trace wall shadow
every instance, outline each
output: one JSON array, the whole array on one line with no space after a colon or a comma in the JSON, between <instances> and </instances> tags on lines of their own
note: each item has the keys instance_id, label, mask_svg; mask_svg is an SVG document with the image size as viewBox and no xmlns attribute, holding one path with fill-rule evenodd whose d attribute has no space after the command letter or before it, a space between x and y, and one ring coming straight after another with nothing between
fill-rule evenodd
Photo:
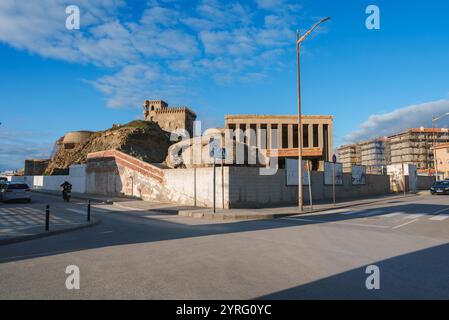
<instances>
[{"instance_id":1,"label":"wall shadow","mask_svg":"<svg viewBox=\"0 0 449 320\"><path fill-rule=\"evenodd\" d=\"M345 215L336 213L322 214L312 216L306 215L304 220L291 220L277 219L271 220L212 223L185 224L172 221L162 220L156 215L152 219L152 214L112 212L108 213L94 213L99 218L104 222L96 227L50 237L15 244L0 246L0 263L15 261L70 252L122 245L144 243L216 235L238 233L252 231L288 228L339 221L348 221L361 218L360 214L366 214L381 208L359 209L359 214ZM391 212L418 213L433 215L436 211L449 208L449 206L441 205L417 204L412 203L393 207L384 207L382 213L371 215L371 217L387 214Z\"/></svg>"},{"instance_id":2,"label":"wall shadow","mask_svg":"<svg viewBox=\"0 0 449 320\"><path fill-rule=\"evenodd\" d=\"M368 290L364 284L369 274L365 273L367 265L365 266L299 286L262 296L255 299L270 300L284 299L282 300L313 299L396 299L449 299L449 244L442 245L402 255L392 258L372 263L380 268L380 290Z\"/></svg>"}]
</instances>

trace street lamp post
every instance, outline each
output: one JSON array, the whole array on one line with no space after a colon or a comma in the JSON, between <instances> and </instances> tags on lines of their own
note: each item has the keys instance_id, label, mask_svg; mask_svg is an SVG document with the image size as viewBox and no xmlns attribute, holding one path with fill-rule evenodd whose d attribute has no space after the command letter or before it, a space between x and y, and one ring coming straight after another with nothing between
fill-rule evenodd
<instances>
[{"instance_id":1,"label":"street lamp post","mask_svg":"<svg viewBox=\"0 0 449 320\"><path fill-rule=\"evenodd\" d=\"M317 23L309 30L305 34L300 37L299 32L297 30L296 37L297 65L297 78L298 114L298 203L299 211L302 212L303 210L303 198L302 177L302 173L303 169L302 164L302 120L301 107L301 103L300 68L300 51L302 42L322 23L330 20L330 16L321 20Z\"/></svg>"},{"instance_id":2,"label":"street lamp post","mask_svg":"<svg viewBox=\"0 0 449 320\"><path fill-rule=\"evenodd\" d=\"M434 164L435 176L435 180L438 180L438 166L436 156L436 122L441 119L447 116L449 116L449 112L438 116L432 116L432 120L433 138L433 146Z\"/></svg>"}]
</instances>

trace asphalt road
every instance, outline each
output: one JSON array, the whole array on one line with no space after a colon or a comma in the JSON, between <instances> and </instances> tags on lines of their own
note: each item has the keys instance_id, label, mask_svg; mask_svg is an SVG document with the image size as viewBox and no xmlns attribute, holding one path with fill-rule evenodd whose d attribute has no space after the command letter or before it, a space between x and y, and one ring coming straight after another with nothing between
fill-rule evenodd
<instances>
[{"instance_id":1,"label":"asphalt road","mask_svg":"<svg viewBox=\"0 0 449 320\"><path fill-rule=\"evenodd\" d=\"M266 221L236 222L218 222L153 213L132 212L110 206L97 206L93 213L104 221L100 225L82 230L11 245L0 246L0 299L291 299L326 298L401 299L406 298L449 299L449 196L417 196L360 207ZM364 284L367 278L366 267L374 264L380 269L380 290L368 290ZM73 203L67 206L56 197L39 195L34 198L39 203L70 209L74 214L85 205ZM65 271L70 264L80 268L80 290L68 290L65 285L67 275Z\"/></svg>"}]
</instances>

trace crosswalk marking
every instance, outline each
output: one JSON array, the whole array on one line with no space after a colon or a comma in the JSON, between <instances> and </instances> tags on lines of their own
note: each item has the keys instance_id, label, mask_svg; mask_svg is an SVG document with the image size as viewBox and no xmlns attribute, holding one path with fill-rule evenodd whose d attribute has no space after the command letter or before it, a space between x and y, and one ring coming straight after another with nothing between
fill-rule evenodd
<instances>
[{"instance_id":1,"label":"crosswalk marking","mask_svg":"<svg viewBox=\"0 0 449 320\"><path fill-rule=\"evenodd\" d=\"M435 212L435 214L439 214L446 211L449 211L449 207L447 208L441 209Z\"/></svg>"},{"instance_id":2,"label":"crosswalk marking","mask_svg":"<svg viewBox=\"0 0 449 320\"><path fill-rule=\"evenodd\" d=\"M423 214L408 214L403 218L408 219L414 219L419 218L425 215Z\"/></svg>"},{"instance_id":3,"label":"crosswalk marking","mask_svg":"<svg viewBox=\"0 0 449 320\"><path fill-rule=\"evenodd\" d=\"M391 229L397 229L413 223L419 220L420 219L415 219L410 221L409 221L400 225L394 227Z\"/></svg>"},{"instance_id":4,"label":"crosswalk marking","mask_svg":"<svg viewBox=\"0 0 449 320\"><path fill-rule=\"evenodd\" d=\"M365 212L360 214L360 216L369 216L378 214L383 212L384 211L374 210L376 211L371 211Z\"/></svg>"},{"instance_id":5,"label":"crosswalk marking","mask_svg":"<svg viewBox=\"0 0 449 320\"><path fill-rule=\"evenodd\" d=\"M389 217L387 218L398 216L398 215L402 215L405 213L403 212L395 212L388 214L382 216L384 217Z\"/></svg>"},{"instance_id":6,"label":"crosswalk marking","mask_svg":"<svg viewBox=\"0 0 449 320\"><path fill-rule=\"evenodd\" d=\"M442 214L435 216L431 218L430 219L430 220L437 221L441 221L445 220L449 218L449 214Z\"/></svg>"},{"instance_id":7,"label":"crosswalk marking","mask_svg":"<svg viewBox=\"0 0 449 320\"><path fill-rule=\"evenodd\" d=\"M423 217L428 218L428 220L437 221L443 221L449 218L449 213L440 214L442 212L449 211L449 208L445 208L434 213L432 216L431 213L408 213L401 211L388 213L386 214L382 214L383 210L374 210L365 212L361 211L354 211L334 212L340 215L356 215L360 217L369 217L374 215L378 215L378 217L386 218L401 217L401 218L409 221L394 228L401 228L401 227L417 221ZM292 218L289 220L293 220L296 218ZM288 218L285 219L288 220Z\"/></svg>"},{"instance_id":8,"label":"crosswalk marking","mask_svg":"<svg viewBox=\"0 0 449 320\"><path fill-rule=\"evenodd\" d=\"M81 214L87 214L87 210L85 211L86 210L73 209L69 208L65 210Z\"/></svg>"}]
</instances>

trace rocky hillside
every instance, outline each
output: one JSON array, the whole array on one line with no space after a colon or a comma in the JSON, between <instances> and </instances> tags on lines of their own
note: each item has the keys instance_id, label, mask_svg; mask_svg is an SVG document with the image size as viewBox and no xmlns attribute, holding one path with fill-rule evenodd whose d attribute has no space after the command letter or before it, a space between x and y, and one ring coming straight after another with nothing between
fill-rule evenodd
<instances>
[{"instance_id":1,"label":"rocky hillside","mask_svg":"<svg viewBox=\"0 0 449 320\"><path fill-rule=\"evenodd\" d=\"M78 164L85 163L88 154L94 152L116 149L144 161L151 163L162 163L166 158L168 149L171 145L169 133L165 132L155 123L140 120L135 121L103 131L96 132L86 141L78 144L72 149L65 149L62 145L55 153L45 173L49 175L56 174L62 174L73 164Z\"/></svg>"}]
</instances>

